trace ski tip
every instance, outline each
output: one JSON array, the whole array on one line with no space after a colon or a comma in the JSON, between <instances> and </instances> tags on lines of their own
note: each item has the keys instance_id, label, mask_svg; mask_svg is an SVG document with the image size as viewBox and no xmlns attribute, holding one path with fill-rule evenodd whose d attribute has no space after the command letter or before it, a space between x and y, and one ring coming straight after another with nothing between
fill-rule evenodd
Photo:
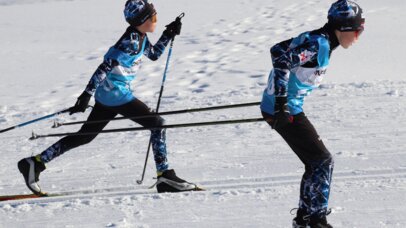
<instances>
[{"instance_id":1,"label":"ski tip","mask_svg":"<svg viewBox=\"0 0 406 228\"><path fill-rule=\"evenodd\" d=\"M48 193L44 192L40 192L35 194L39 197L47 197L50 195Z\"/></svg>"},{"instance_id":2,"label":"ski tip","mask_svg":"<svg viewBox=\"0 0 406 228\"><path fill-rule=\"evenodd\" d=\"M201 187L197 186L196 186L194 190L192 191L205 191L207 190Z\"/></svg>"},{"instance_id":3,"label":"ski tip","mask_svg":"<svg viewBox=\"0 0 406 228\"><path fill-rule=\"evenodd\" d=\"M38 198L52 196L47 193L43 192L39 192L39 193L32 194L28 194L10 195L6 195L0 196L0 202L5 201L21 200L28 199L33 199Z\"/></svg>"}]
</instances>

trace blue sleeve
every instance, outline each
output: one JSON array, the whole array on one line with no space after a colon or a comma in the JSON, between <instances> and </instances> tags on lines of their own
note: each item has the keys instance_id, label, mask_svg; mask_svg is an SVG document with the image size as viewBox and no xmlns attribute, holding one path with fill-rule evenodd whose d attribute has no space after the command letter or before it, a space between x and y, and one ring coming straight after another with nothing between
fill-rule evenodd
<instances>
[{"instance_id":1,"label":"blue sleeve","mask_svg":"<svg viewBox=\"0 0 406 228\"><path fill-rule=\"evenodd\" d=\"M323 67L327 67L325 66L329 65L330 53L330 45L327 39L321 37L317 39L319 46L319 47L317 55L317 60L318 66Z\"/></svg>"},{"instance_id":2,"label":"blue sleeve","mask_svg":"<svg viewBox=\"0 0 406 228\"><path fill-rule=\"evenodd\" d=\"M305 64L316 59L319 47L317 40L309 40L290 49L290 43L295 42L295 38L278 44L277 44L271 48L271 53L275 76L275 95L278 97L283 96L287 96L287 87L291 70L295 68Z\"/></svg>"},{"instance_id":3,"label":"blue sleeve","mask_svg":"<svg viewBox=\"0 0 406 228\"><path fill-rule=\"evenodd\" d=\"M158 59L162 54L164 51L170 40L170 38L164 34L163 33L155 45L152 45L149 40L147 36L146 38L147 40L144 52L144 55L148 57L149 59L154 61Z\"/></svg>"},{"instance_id":4,"label":"blue sleeve","mask_svg":"<svg viewBox=\"0 0 406 228\"><path fill-rule=\"evenodd\" d=\"M93 95L95 92L97 88L105 79L109 72L110 73L111 72L113 67L118 64L117 62L110 59L109 59L107 60L106 60L100 65L92 76L87 86L86 87L85 91L91 95Z\"/></svg>"}]
</instances>

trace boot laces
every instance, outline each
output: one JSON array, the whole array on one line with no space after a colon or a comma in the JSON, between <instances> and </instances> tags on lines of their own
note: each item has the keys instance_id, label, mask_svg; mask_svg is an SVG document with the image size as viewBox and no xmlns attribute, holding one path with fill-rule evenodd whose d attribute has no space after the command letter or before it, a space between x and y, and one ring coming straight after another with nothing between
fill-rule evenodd
<instances>
[{"instance_id":1,"label":"boot laces","mask_svg":"<svg viewBox=\"0 0 406 228\"><path fill-rule=\"evenodd\" d=\"M307 223L310 221L310 214L305 215L298 217L297 212L300 209L298 208L294 208L290 210L290 214L293 215L297 214L296 215L296 219L300 219Z\"/></svg>"}]
</instances>

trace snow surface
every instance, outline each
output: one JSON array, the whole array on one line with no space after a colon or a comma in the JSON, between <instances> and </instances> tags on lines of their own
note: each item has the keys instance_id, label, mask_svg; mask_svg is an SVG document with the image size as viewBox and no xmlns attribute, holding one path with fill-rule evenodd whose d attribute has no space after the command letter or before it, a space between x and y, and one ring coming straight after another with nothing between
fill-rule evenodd
<instances>
[{"instance_id":1,"label":"snow surface","mask_svg":"<svg viewBox=\"0 0 406 228\"><path fill-rule=\"evenodd\" d=\"M145 132L130 132L101 135L91 143L68 152L48 165L48 170L41 175L42 188L51 192L70 192L66 197L0 203L0 227L222 227L290 227L293 216L288 212L297 206L299 186L303 166L281 138L264 123L230 125L168 130L168 144L170 164L182 178L206 187L208 191L176 194L159 194L147 187L154 183L154 164L150 158L144 185L139 186L135 182L141 175L149 134ZM335 158L335 167L330 204L334 212L327 218L336 227L372 228L377 227L406 227L406 152L405 148L406 134L406 81L402 69L406 35L404 13L406 9L405 0L359 0L367 18L366 29L358 43L348 50L340 49L333 53L331 66L322 86L306 99L305 111ZM162 111L259 101L271 66L269 48L277 42L323 25L331 1L313 0L301 1L283 0L154 0L159 19L157 32L149 37L156 41L165 25L182 12L186 13L182 35L176 39L161 107ZM107 50L121 35L126 27L122 14L124 1L94 0L0 0L0 130L71 106L82 91ZM0 195L29 193L15 164L22 158L39 153L58 139L50 138L29 141L32 129L37 133L50 133L76 131L80 126L51 129L52 121L45 121L1 134ZM155 63L146 59L134 86L136 95L151 107L155 107L167 54ZM166 117L167 123L176 123L260 117L258 107L245 108ZM59 121L73 121L85 119L89 113L58 116ZM107 127L112 128L136 126L131 121L116 121ZM85 190L90 194L79 194Z\"/></svg>"}]
</instances>

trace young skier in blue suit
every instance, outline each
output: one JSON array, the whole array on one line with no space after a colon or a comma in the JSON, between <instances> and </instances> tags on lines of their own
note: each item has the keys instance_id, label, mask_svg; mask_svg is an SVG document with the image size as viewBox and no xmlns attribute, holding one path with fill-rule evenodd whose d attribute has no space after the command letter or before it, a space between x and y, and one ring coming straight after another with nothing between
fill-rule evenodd
<instances>
[{"instance_id":1,"label":"young skier in blue suit","mask_svg":"<svg viewBox=\"0 0 406 228\"><path fill-rule=\"evenodd\" d=\"M130 25L116 44L109 49L103 61L91 78L84 92L79 96L77 101L71 109L70 114L86 111L91 95L95 95L95 105L88 118L89 121L112 120L118 113L128 118L153 114L146 105L132 94L131 83L134 79L141 64L141 60L144 55L155 62L161 55L172 38L180 34L181 26L180 20L176 20L168 25L156 44L152 46L146 33L154 32L157 20L157 14L153 5L146 0L127 0L124 11L125 19ZM27 186L34 194L41 195L45 194L41 189L38 183L40 173L45 170L45 164L69 150L92 141L97 134L80 136L66 136L41 153L35 156L23 159L18 163L18 167L24 178ZM169 169L167 157L165 129L153 129L151 133L151 140L157 172L158 180L156 185L158 192L167 192L190 191L196 189L196 185L183 180L177 177L173 169ZM160 116L155 116L133 120L144 127L158 127L163 125L164 120ZM98 123L87 123L82 126L78 133L99 132L107 125L109 121Z\"/></svg>"},{"instance_id":2,"label":"young skier in blue suit","mask_svg":"<svg viewBox=\"0 0 406 228\"><path fill-rule=\"evenodd\" d=\"M340 45L346 49L354 43L364 29L364 19L362 15L362 9L355 2L344 0L339 0L332 5L328 13L328 21L322 28L301 34L297 37L280 42L271 48L271 54L273 69L270 74L267 87L264 92L261 104L261 111L267 123L281 135L305 166L305 171L301 181L299 206L296 216L293 221L293 227L328 228L333 226L327 223L328 205L333 168L333 160L332 156L323 143L315 129L304 113L303 106L304 98L314 89L318 87L330 62L330 56L333 50Z\"/></svg>"}]
</instances>

